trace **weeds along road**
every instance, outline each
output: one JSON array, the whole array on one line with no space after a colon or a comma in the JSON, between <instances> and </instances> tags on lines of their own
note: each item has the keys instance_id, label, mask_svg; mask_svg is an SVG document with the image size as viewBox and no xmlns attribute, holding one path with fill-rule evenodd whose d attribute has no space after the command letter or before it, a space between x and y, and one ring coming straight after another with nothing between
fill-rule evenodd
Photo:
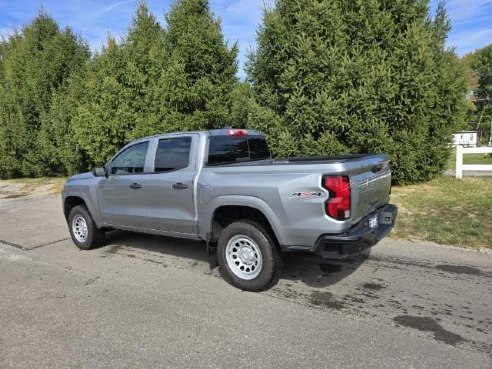
<instances>
[{"instance_id":1,"label":"weeds along road","mask_svg":"<svg viewBox=\"0 0 492 369\"><path fill-rule=\"evenodd\" d=\"M387 240L373 248L370 255L342 263L318 266L313 258L303 255L286 255L283 275L278 285L264 293L246 293L231 287L221 279L217 268L210 271L203 244L120 232L110 232L105 246L92 251L78 251L70 240L58 196L48 195L43 187L24 197L16 187L0 181L0 368L130 367L207 368L486 368L492 367L492 255L448 248Z\"/></svg>"}]
</instances>

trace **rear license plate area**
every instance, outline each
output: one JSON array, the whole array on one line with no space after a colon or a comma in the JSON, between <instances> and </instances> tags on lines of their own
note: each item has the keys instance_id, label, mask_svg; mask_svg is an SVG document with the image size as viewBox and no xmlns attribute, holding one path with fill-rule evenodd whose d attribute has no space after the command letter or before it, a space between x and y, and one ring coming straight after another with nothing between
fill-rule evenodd
<instances>
[{"instance_id":1,"label":"rear license plate area","mask_svg":"<svg viewBox=\"0 0 492 369\"><path fill-rule=\"evenodd\" d=\"M370 217L368 221L368 224L369 228L373 229L378 227L378 215L373 215L375 216Z\"/></svg>"}]
</instances>

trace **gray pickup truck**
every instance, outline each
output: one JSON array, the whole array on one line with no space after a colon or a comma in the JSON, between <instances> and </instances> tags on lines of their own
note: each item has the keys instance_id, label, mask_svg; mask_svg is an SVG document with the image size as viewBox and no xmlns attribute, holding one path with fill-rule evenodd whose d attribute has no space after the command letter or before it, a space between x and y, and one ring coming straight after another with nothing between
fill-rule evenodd
<instances>
[{"instance_id":1,"label":"gray pickup truck","mask_svg":"<svg viewBox=\"0 0 492 369\"><path fill-rule=\"evenodd\" d=\"M305 252L314 253L323 259L339 259L354 255L375 244L392 230L398 209L389 203L391 174L388 155L351 155L335 157L317 157L272 159L265 138L256 131L240 129L215 130L166 134L143 138L125 145L104 167L95 167L92 172L72 176L66 181L62 196L63 208L73 242L81 249L88 250L102 243L105 231L116 229L206 241L208 251L216 253L222 275L229 283L244 290L257 291L267 288L278 280L282 266L281 252Z\"/></svg>"}]
</instances>

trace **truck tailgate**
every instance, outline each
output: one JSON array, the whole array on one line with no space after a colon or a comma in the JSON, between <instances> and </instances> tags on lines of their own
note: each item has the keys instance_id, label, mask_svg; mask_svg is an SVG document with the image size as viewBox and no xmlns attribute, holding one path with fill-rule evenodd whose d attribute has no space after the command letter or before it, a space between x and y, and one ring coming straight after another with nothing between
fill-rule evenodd
<instances>
[{"instance_id":1,"label":"truck tailgate","mask_svg":"<svg viewBox=\"0 0 492 369\"><path fill-rule=\"evenodd\" d=\"M352 197L352 206L351 210L352 214L351 221L354 225L364 217L380 207L388 203L389 199L391 184L391 170L388 156L384 155L372 155L367 156L360 160L349 161L345 163L349 169Z\"/></svg>"}]
</instances>

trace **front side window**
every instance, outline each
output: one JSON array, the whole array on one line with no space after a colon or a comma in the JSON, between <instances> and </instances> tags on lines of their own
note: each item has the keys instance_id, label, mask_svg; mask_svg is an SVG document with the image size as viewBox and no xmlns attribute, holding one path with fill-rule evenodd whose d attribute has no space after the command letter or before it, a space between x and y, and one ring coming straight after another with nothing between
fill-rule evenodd
<instances>
[{"instance_id":1,"label":"front side window","mask_svg":"<svg viewBox=\"0 0 492 369\"><path fill-rule=\"evenodd\" d=\"M167 172L182 169L188 167L191 147L191 137L177 137L173 138L160 139L159 141L156 153L154 168L155 172Z\"/></svg>"},{"instance_id":2,"label":"front side window","mask_svg":"<svg viewBox=\"0 0 492 369\"><path fill-rule=\"evenodd\" d=\"M122 174L132 174L143 173L145 164L145 160L149 143L146 141L134 145L126 149L115 158L112 163L111 168L111 174L119 175Z\"/></svg>"}]
</instances>

